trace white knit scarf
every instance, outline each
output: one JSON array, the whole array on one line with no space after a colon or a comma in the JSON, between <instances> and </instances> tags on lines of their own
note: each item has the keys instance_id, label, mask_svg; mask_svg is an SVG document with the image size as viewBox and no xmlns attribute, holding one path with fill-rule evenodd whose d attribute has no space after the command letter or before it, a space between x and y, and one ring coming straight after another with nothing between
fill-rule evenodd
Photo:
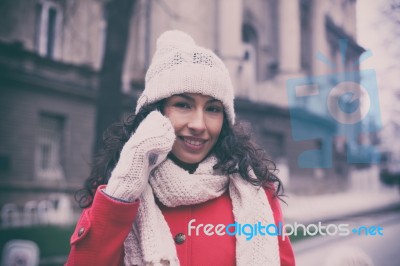
<instances>
[{"instance_id":1,"label":"white knit scarf","mask_svg":"<svg viewBox=\"0 0 400 266\"><path fill-rule=\"evenodd\" d=\"M259 222L263 225L274 223L273 214L264 190L256 187L244 180L237 174L228 177L220 174L213 167L217 161L215 157L210 156L199 165L195 173L191 174L186 171L168 159L157 167L152 173L149 184L140 199L140 204L137 216L133 224L132 229L125 241L125 265L180 265L172 234L168 225L161 211L155 202L154 194L165 206L172 207L197 204L222 196L228 186L233 208L233 213L235 221L242 224L255 224ZM236 262L237 266L258 265L280 265L279 250L277 238L266 234L265 236L257 235L248 241L245 236L236 236ZM250 173L254 176L254 171Z\"/></svg>"}]
</instances>

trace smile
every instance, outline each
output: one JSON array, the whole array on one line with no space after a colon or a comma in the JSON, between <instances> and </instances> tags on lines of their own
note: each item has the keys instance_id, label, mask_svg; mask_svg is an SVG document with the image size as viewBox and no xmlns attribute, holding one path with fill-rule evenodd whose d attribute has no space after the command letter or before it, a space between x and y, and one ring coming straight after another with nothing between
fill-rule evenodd
<instances>
[{"instance_id":1,"label":"smile","mask_svg":"<svg viewBox=\"0 0 400 266\"><path fill-rule=\"evenodd\" d=\"M207 140L191 138L187 137L178 137L182 140L186 147L192 150L198 150L202 149L204 145L207 141Z\"/></svg>"}]
</instances>

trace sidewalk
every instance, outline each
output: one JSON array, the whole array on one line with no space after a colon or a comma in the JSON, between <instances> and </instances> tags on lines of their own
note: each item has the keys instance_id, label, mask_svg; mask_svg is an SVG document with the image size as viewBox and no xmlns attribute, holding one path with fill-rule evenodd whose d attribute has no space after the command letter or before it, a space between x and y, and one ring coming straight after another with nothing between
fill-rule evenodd
<instances>
[{"instance_id":1,"label":"sidewalk","mask_svg":"<svg viewBox=\"0 0 400 266\"><path fill-rule=\"evenodd\" d=\"M314 196L302 196L288 195L288 197L284 199L288 205L281 203L282 209L286 223L293 223L295 222L305 224L313 223L338 219L362 213L377 211L391 207L400 206L400 193L398 188L387 188L379 191L368 192L364 191L348 192L344 193Z\"/></svg>"}]
</instances>

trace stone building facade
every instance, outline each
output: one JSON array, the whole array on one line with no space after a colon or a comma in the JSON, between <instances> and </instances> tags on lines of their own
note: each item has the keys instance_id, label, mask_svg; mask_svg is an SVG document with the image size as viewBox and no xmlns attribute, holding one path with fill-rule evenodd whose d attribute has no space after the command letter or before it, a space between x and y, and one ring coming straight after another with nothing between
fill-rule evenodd
<instances>
[{"instance_id":1,"label":"stone building facade","mask_svg":"<svg viewBox=\"0 0 400 266\"><path fill-rule=\"evenodd\" d=\"M1 226L28 225L33 223L52 222L40 220L39 213L48 213L51 208L54 217L71 217L63 221L74 222L73 211L76 206L73 202L73 192L82 186L82 180L88 175L91 161L95 131L96 105L98 76L102 52L101 37L104 29L102 6L99 1L48 1L44 0L32 1L7 1L0 2L0 112L2 124L0 131L0 194Z\"/></svg>"},{"instance_id":2,"label":"stone building facade","mask_svg":"<svg viewBox=\"0 0 400 266\"><path fill-rule=\"evenodd\" d=\"M190 33L198 43L213 50L222 58L229 68L236 92L236 106L239 119L247 120L252 126L261 146L266 149L281 170L280 176L294 193L309 194L339 191L346 187L349 165L346 161L346 138L335 138L328 148L318 138L300 142L293 140L291 124L293 119L303 119L304 127L323 135L333 134L340 126L325 119L329 114L319 108L322 104L318 102L300 102L298 108L308 114L306 119L300 114L291 117L286 86L288 79L294 78L320 76L337 73L357 71L358 67L353 64L364 50L356 41L355 9L356 1L352 0L333 1L293 0L226 0L186 1L140 1L131 22L131 31L129 48L124 75L124 91L137 96L143 86L145 72L155 49L156 39L163 31L170 29L179 29ZM303 151L313 149L322 150L332 149L332 164L329 168L303 168L299 166L298 158ZM340 39L347 39L346 57L342 63ZM315 58L317 52L325 56L328 61L335 65L335 69ZM331 158L320 158L326 161Z\"/></svg>"},{"instance_id":3,"label":"stone building facade","mask_svg":"<svg viewBox=\"0 0 400 266\"><path fill-rule=\"evenodd\" d=\"M286 81L290 78L331 73L332 69L315 59L315 53L319 52L338 65L341 71L351 71L350 60L356 60L364 50L356 42L355 19L355 0L278 0L193 0L189 1L173 0L137 0L130 23L129 41L124 70L122 76L126 110L133 111L135 99L143 88L145 73L155 49L156 39L163 31L170 29L184 30L193 36L197 43L215 51L227 65L234 83L238 118L248 121L252 125L256 139L277 163L282 178L291 192L303 194L312 194L339 190L345 187L348 168L343 140L334 140L334 160L332 168L307 169L298 166L298 156L306 149L321 149L321 141L317 139L302 142L294 141L291 132L291 119L303 119L300 114L295 118L290 116L288 99L286 93ZM21 204L27 200L43 200L50 193L59 192L72 194L82 183L88 174L94 145L98 77L104 48L106 14L103 8L103 1L41 0L32 1L14 0L5 0L0 2L0 112L2 124L0 132L0 205L10 202ZM337 129L320 114L316 114L309 127L316 131L331 132ZM340 65L341 60L338 39L348 39L348 62ZM307 113L307 105L300 108Z\"/></svg>"}]
</instances>

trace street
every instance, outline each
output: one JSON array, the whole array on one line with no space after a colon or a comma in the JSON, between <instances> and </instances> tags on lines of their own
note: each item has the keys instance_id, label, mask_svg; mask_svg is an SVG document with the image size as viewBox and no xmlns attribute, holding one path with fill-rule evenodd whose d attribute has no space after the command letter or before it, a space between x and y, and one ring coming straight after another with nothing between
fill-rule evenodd
<instances>
[{"instance_id":1,"label":"street","mask_svg":"<svg viewBox=\"0 0 400 266\"><path fill-rule=\"evenodd\" d=\"M381 226L383 235L359 235L352 233L348 236L320 236L304 240L293 244L296 257L296 265L301 266L322 266L333 257L340 257L347 253L355 253L356 249L361 250L369 256L375 266L400 266L400 254L398 245L400 237L400 212L398 209L381 213L371 214L367 216L358 217L346 219L342 221L335 221L334 224L345 223L350 224L350 230L355 227L364 226Z\"/></svg>"}]
</instances>

